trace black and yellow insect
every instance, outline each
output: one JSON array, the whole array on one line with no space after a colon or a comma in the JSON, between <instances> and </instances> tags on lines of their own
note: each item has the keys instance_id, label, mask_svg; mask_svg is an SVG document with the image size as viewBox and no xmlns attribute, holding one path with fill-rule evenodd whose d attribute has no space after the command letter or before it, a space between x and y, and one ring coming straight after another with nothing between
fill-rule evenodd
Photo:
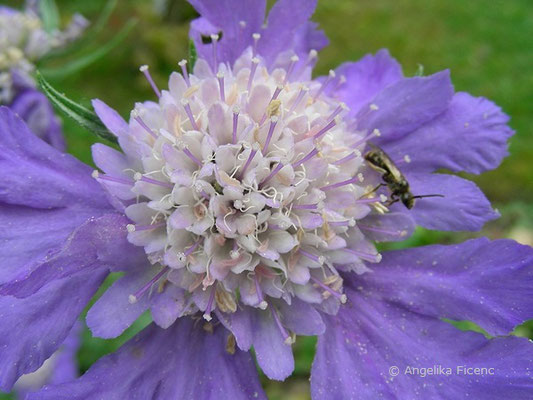
<instances>
[{"instance_id":1,"label":"black and yellow insect","mask_svg":"<svg viewBox=\"0 0 533 400\"><path fill-rule=\"evenodd\" d=\"M415 199L427 197L445 197L439 194L421 195L414 196L410 191L409 183L405 177L388 155L383 150L377 146L369 143L370 149L364 156L365 159L370 167L379 172L384 183L381 183L375 190L384 185L388 187L391 192L391 199L386 205L390 205L400 201L403 203L406 208L411 209L414 207Z\"/></svg>"}]
</instances>

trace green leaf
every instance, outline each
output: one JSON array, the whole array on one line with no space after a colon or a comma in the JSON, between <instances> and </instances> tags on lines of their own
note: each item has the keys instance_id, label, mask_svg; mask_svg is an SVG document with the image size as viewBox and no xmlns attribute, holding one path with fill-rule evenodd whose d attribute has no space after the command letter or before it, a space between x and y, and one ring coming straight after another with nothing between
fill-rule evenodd
<instances>
[{"instance_id":1,"label":"green leaf","mask_svg":"<svg viewBox=\"0 0 533 400\"><path fill-rule=\"evenodd\" d=\"M417 70L414 75L415 77L419 77L424 76L424 66L422 64L418 64L417 69Z\"/></svg>"},{"instance_id":2,"label":"green leaf","mask_svg":"<svg viewBox=\"0 0 533 400\"><path fill-rule=\"evenodd\" d=\"M192 73L196 62L197 60L197 51L194 42L190 38L189 43L189 52L188 71L190 73Z\"/></svg>"},{"instance_id":3,"label":"green leaf","mask_svg":"<svg viewBox=\"0 0 533 400\"><path fill-rule=\"evenodd\" d=\"M54 106L56 107L69 117L76 121L80 125L89 131L106 140L116 143L117 139L103 124L95 112L73 101L58 91L48 83L40 72L37 72L36 77L39 86Z\"/></svg>"},{"instance_id":4,"label":"green leaf","mask_svg":"<svg viewBox=\"0 0 533 400\"><path fill-rule=\"evenodd\" d=\"M66 55L80 49L87 48L94 40L97 35L102 31L117 5L118 0L107 0L103 9L95 22L90 25L88 29L84 32L82 36L73 42L69 43L64 47L52 50L40 59L40 63L59 57Z\"/></svg>"},{"instance_id":5,"label":"green leaf","mask_svg":"<svg viewBox=\"0 0 533 400\"><path fill-rule=\"evenodd\" d=\"M56 31L59 27L60 18L58 9L55 0L40 0L39 5L39 9L45 30L50 33Z\"/></svg>"},{"instance_id":6,"label":"green leaf","mask_svg":"<svg viewBox=\"0 0 533 400\"><path fill-rule=\"evenodd\" d=\"M92 64L105 56L109 53L125 40L138 21L133 19L128 22L114 38L103 46L97 49L93 52L85 55L66 65L59 68L41 69L42 74L54 78L63 78L78 72Z\"/></svg>"}]
</instances>

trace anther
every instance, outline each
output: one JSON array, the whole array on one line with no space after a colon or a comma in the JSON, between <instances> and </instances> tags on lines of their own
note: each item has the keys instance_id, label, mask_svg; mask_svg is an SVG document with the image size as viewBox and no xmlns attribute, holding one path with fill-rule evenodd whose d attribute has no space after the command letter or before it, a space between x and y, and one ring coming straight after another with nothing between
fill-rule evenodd
<instances>
[{"instance_id":1,"label":"anther","mask_svg":"<svg viewBox=\"0 0 533 400\"><path fill-rule=\"evenodd\" d=\"M149 72L149 67L146 65L144 65L140 67L140 70L144 75L151 86L153 90L156 94L158 98L161 97L161 92L157 86L152 78L150 73Z\"/></svg>"},{"instance_id":2,"label":"anther","mask_svg":"<svg viewBox=\"0 0 533 400\"><path fill-rule=\"evenodd\" d=\"M200 131L200 129L195 120L190 105L189 101L185 99L183 99L181 100L182 106L183 106L191 124L194 130L199 131Z\"/></svg>"},{"instance_id":3,"label":"anther","mask_svg":"<svg viewBox=\"0 0 533 400\"><path fill-rule=\"evenodd\" d=\"M181 68L183 77L186 83L187 87L191 87L189 75L187 69L187 60L183 59L178 64Z\"/></svg>"}]
</instances>

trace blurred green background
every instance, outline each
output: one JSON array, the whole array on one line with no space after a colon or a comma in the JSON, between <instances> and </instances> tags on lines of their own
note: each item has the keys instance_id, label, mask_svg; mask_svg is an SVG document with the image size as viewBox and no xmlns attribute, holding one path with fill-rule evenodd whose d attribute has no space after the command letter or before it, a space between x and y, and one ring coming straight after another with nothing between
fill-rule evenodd
<instances>
[{"instance_id":1,"label":"blurred green background","mask_svg":"<svg viewBox=\"0 0 533 400\"><path fill-rule=\"evenodd\" d=\"M320 0L314 18L325 31L331 42L329 47L320 53L316 74L320 76L344 61L355 61L367 53L387 47L403 66L405 75L413 75L422 64L426 75L450 68L456 90L490 98L502 107L511 117L511 126L518 132L511 140L510 155L498 169L479 176L467 176L478 183L502 215L500 219L490 223L479 233L446 233L418 230L412 238L396 247L416 246L425 244L459 242L471 237L486 236L493 238L510 237L522 243L533 245L533 33L533 9L531 0ZM177 61L187 57L188 23L197 14L184 0L119 0L118 5L105 27L93 40L102 45L112 40L124 25L134 17L138 24L122 44L101 60L73 76L62 78L48 76L51 83L77 101L89 106L91 98L100 98L127 117L135 102L155 98L138 67L147 63L159 87L165 87L170 72L177 69ZM264 381L270 399L309 399L308 381L315 341L309 338L299 338L296 344L296 372L285 384ZM120 339L109 341L95 339L86 331L79 356L81 369L85 370L102 355L115 349L147 323L149 317L145 316ZM90 146L96 138L66 118L64 124L70 152L87 163L91 163ZM90 20L95 21L107 1L103 0L56 0L65 24L74 12L80 12ZM46 63L48 69L61 67L76 58L79 54ZM517 328L517 334L532 337L533 324ZM1 1L7 5L20 6L23 1Z\"/></svg>"}]
</instances>

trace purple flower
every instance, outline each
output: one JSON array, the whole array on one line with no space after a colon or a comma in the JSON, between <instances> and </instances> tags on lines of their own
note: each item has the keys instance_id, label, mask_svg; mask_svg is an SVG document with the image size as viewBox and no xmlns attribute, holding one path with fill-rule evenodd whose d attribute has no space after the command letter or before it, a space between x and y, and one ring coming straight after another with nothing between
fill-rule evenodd
<instances>
[{"instance_id":1,"label":"purple flower","mask_svg":"<svg viewBox=\"0 0 533 400\"><path fill-rule=\"evenodd\" d=\"M74 380L78 375L78 365L76 359L76 355L80 345L80 337L82 324L77 322L61 346L37 371L21 377L16 383L14 388L17 398L24 399L26 394L39 389L46 384L59 384Z\"/></svg>"},{"instance_id":2,"label":"purple flower","mask_svg":"<svg viewBox=\"0 0 533 400\"><path fill-rule=\"evenodd\" d=\"M27 399L77 399L264 398L249 349L253 346L258 365L270 379L284 380L295 368L291 347L297 335L320 335L310 383L314 398L500 398L527 399L531 394L530 363L533 347L526 339L507 336L515 326L532 317L533 250L510 241L478 239L454 246L433 246L379 254L374 242L404 240L417 224L434 229L475 230L497 216L479 189L468 181L450 174L434 174L437 169L478 173L497 166L506 154L507 118L492 102L454 91L446 71L428 77L404 78L399 65L384 51L344 65L324 78L310 79L318 51L328 41L309 19L314 10L315 1L279 0L271 10L265 23L265 1L190 1L203 16L192 22L191 32L200 56L191 75L182 61L182 74L171 74L168 90L159 90L145 66L141 68L158 97L158 102L136 103L128 123L99 99L92 102L98 115L118 140L121 152L99 143L92 148L98 172L40 142L10 110L0 109L0 219L4 261L0 276L0 388L7 390L20 375L36 370L60 345L83 308L110 272L123 274L89 310L86 322L94 335L105 338L117 337L148 309L154 322L118 351L101 359L82 377L69 383L48 386ZM388 171L376 171L364 157L372 143L384 149L409 181L413 195L441 194L445 197L420 198L411 210L398 203L390 188L379 186ZM456 329L440 319L474 321L495 338ZM434 373L424 378L408 371L436 366L452 375Z\"/></svg>"},{"instance_id":3,"label":"purple flower","mask_svg":"<svg viewBox=\"0 0 533 400\"><path fill-rule=\"evenodd\" d=\"M80 15L75 15L72 21L63 32L48 32L43 28L36 2L29 1L25 10L20 11L7 7L0 7L0 104L6 105L26 121L33 132L51 145L63 151L65 144L59 120L54 114L53 109L47 98L36 90L32 75L35 69L35 63L51 50L60 47L77 38L87 26L88 22Z\"/></svg>"}]
</instances>

